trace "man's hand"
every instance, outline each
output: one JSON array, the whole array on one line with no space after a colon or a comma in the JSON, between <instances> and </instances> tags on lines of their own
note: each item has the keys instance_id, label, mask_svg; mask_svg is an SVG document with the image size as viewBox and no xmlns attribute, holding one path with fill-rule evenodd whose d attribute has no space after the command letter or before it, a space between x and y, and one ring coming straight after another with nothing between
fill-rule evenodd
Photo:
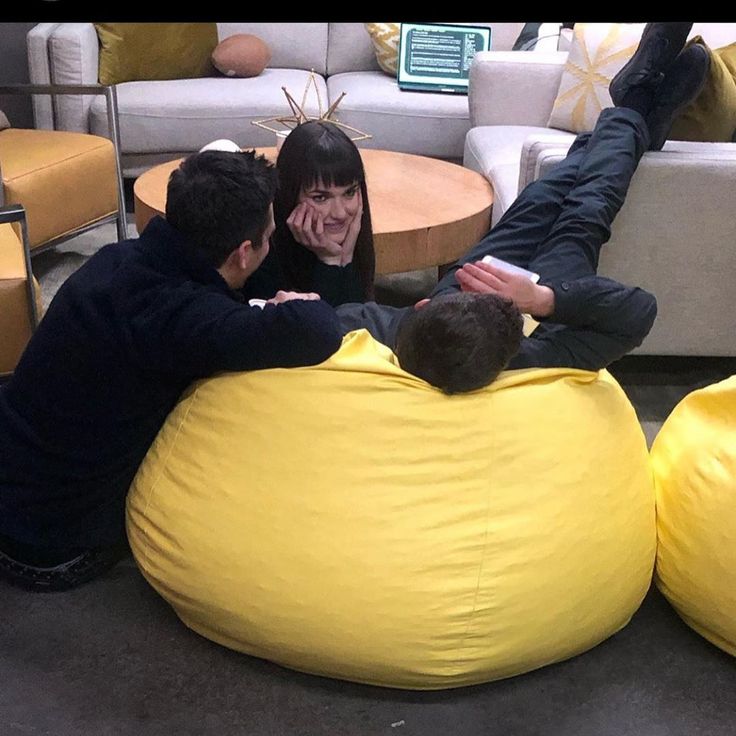
<instances>
[{"instance_id":1,"label":"man's hand","mask_svg":"<svg viewBox=\"0 0 736 736\"><path fill-rule=\"evenodd\" d=\"M521 311L535 317L547 317L554 313L554 293L551 288L533 283L530 279L521 274L511 273L488 263L479 262L466 264L456 272L455 276L463 291L479 293L492 293L514 302Z\"/></svg>"},{"instance_id":2,"label":"man's hand","mask_svg":"<svg viewBox=\"0 0 736 736\"><path fill-rule=\"evenodd\" d=\"M279 290L273 298L267 300L266 303L271 304L279 304L294 300L319 300L320 298L319 294L313 293L304 293Z\"/></svg>"}]
</instances>

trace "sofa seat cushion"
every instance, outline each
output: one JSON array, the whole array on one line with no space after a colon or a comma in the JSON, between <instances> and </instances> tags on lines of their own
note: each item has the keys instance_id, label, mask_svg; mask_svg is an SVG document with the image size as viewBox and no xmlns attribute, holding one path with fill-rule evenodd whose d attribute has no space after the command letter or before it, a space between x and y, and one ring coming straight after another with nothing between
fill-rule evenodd
<instances>
[{"instance_id":1,"label":"sofa seat cushion","mask_svg":"<svg viewBox=\"0 0 736 736\"><path fill-rule=\"evenodd\" d=\"M554 132L548 128L529 126L478 126L469 131L466 137L463 162L465 166L481 173L490 181L494 192L494 201L492 217L493 226L518 195L521 154L524 143L529 137L543 136L548 139ZM570 141L575 137L563 131L558 131L561 142Z\"/></svg>"},{"instance_id":2,"label":"sofa seat cushion","mask_svg":"<svg viewBox=\"0 0 736 736\"><path fill-rule=\"evenodd\" d=\"M449 159L462 157L464 138L470 127L467 96L403 91L399 89L396 80L381 72L353 72L334 75L328 78L327 85L331 101L336 99L343 91L347 94L336 111L339 121L371 134L373 138L361 144L366 147L383 149Z\"/></svg>"},{"instance_id":3,"label":"sofa seat cushion","mask_svg":"<svg viewBox=\"0 0 736 736\"><path fill-rule=\"evenodd\" d=\"M40 246L53 239L66 235L71 231L115 213L118 209L115 153L112 143L108 138L73 132L9 128L0 132L0 160L2 164L2 181L6 202L23 204L27 214L29 240L31 248Z\"/></svg>"},{"instance_id":4,"label":"sofa seat cushion","mask_svg":"<svg viewBox=\"0 0 736 736\"><path fill-rule=\"evenodd\" d=\"M266 69L259 76L250 78L212 78L124 83L118 86L118 102L122 149L128 153L140 153L196 151L214 139L228 138L243 146L275 146L275 135L269 131L253 125L251 121L292 114L282 90L284 86L300 105L311 73L302 70L280 69ZM107 118L103 97L94 99L91 110L92 132L103 134L107 131ZM305 113L318 116L318 100L313 86L306 100ZM327 90L323 78L315 74L315 82L321 98L323 111L328 107Z\"/></svg>"}]
</instances>

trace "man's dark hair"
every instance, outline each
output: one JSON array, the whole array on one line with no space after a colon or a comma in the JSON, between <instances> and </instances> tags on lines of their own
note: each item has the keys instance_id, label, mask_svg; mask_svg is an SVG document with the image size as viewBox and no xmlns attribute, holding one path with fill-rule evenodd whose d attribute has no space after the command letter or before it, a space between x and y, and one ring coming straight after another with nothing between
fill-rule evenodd
<instances>
[{"instance_id":1,"label":"man's dark hair","mask_svg":"<svg viewBox=\"0 0 736 736\"><path fill-rule=\"evenodd\" d=\"M522 337L523 319L517 307L511 302L494 295L459 292L434 298L422 308L412 311L402 320L397 333L395 352L403 369L419 377L448 394L473 391L491 383L506 366L519 349Z\"/></svg>"},{"instance_id":2,"label":"man's dark hair","mask_svg":"<svg viewBox=\"0 0 736 736\"><path fill-rule=\"evenodd\" d=\"M210 150L191 155L171 174L167 189L166 220L177 230L216 267L221 266L230 254L245 240L250 240L254 248L258 248L269 222L268 213L276 190L276 173L273 165L253 151L237 153L223 151Z\"/></svg>"}]
</instances>

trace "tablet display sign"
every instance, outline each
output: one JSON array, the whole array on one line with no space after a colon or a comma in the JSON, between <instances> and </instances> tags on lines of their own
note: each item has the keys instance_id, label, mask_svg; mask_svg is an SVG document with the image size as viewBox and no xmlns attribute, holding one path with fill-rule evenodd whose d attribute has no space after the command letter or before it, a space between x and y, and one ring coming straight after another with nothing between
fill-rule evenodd
<instances>
[{"instance_id":1,"label":"tablet display sign","mask_svg":"<svg viewBox=\"0 0 736 736\"><path fill-rule=\"evenodd\" d=\"M401 89L411 90L467 94L470 64L476 52L490 50L491 40L491 29L486 27L444 24L402 23L400 34L398 84Z\"/></svg>"}]
</instances>

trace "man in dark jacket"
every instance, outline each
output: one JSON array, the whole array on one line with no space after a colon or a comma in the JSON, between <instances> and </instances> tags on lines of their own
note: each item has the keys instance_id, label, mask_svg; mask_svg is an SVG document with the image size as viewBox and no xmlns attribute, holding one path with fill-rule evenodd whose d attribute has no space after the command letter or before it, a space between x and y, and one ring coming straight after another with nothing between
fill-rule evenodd
<instances>
[{"instance_id":1,"label":"man in dark jacket","mask_svg":"<svg viewBox=\"0 0 736 736\"><path fill-rule=\"evenodd\" d=\"M268 253L275 182L274 168L252 152L238 154L210 151L189 157L173 175L168 185L166 219L154 218L139 238L105 246L63 284L27 347L10 382L0 388L0 574L15 583L39 590L59 590L82 583L114 564L125 551L124 506L127 490L143 457L183 390L194 380L219 372L308 365L322 362L338 348L342 337L334 310L314 294L279 293L262 309L244 303L240 290Z\"/></svg>"},{"instance_id":2,"label":"man in dark jacket","mask_svg":"<svg viewBox=\"0 0 736 736\"><path fill-rule=\"evenodd\" d=\"M468 391L490 384L503 368L568 367L592 370L601 369L639 345L648 334L656 315L656 300L652 294L596 275L600 248L610 237L612 223L622 204L643 152L661 149L675 117L700 92L708 71L709 57L703 46L693 45L682 51L692 23L656 23L647 25L636 53L611 83L610 90L615 107L603 109L593 132L577 136L566 158L541 179L525 188L496 226L440 279L429 300L423 300L413 309L399 309L371 304L338 306L343 330L366 327L376 338L394 349L402 367L449 393ZM490 255L541 275L539 283L481 260ZM519 311L529 313L542 323L530 336L522 339Z\"/></svg>"}]
</instances>

